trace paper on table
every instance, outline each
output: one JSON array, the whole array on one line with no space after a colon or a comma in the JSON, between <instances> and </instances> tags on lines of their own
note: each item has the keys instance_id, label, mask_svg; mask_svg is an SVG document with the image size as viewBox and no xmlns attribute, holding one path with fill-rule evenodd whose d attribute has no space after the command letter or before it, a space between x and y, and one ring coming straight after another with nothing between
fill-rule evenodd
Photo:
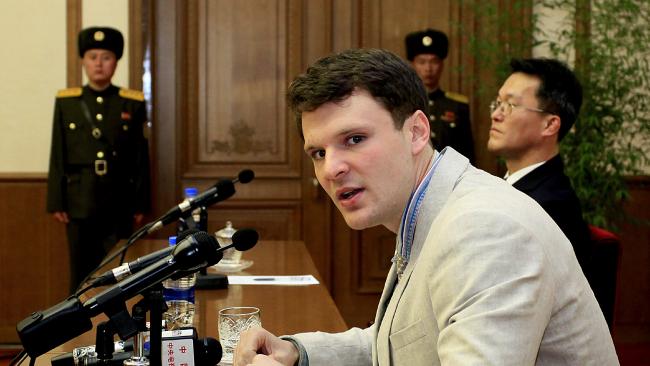
<instances>
[{"instance_id":1,"label":"paper on table","mask_svg":"<svg viewBox=\"0 0 650 366\"><path fill-rule=\"evenodd\" d=\"M285 285L294 286L319 284L319 281L312 275L279 276L244 276L228 275L228 283L231 285Z\"/></svg>"}]
</instances>

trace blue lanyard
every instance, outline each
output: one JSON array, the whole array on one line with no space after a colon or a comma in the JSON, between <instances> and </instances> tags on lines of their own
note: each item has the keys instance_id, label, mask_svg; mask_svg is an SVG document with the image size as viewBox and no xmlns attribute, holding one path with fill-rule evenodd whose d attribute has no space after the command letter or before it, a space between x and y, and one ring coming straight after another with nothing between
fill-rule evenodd
<instances>
[{"instance_id":1,"label":"blue lanyard","mask_svg":"<svg viewBox=\"0 0 650 366\"><path fill-rule=\"evenodd\" d=\"M437 153L433 163L422 181L415 190L411 194L408 204L402 216L400 237L402 243L399 254L406 262L409 259L417 222L417 218L419 213L420 207L423 200L436 167L440 161L442 154Z\"/></svg>"}]
</instances>

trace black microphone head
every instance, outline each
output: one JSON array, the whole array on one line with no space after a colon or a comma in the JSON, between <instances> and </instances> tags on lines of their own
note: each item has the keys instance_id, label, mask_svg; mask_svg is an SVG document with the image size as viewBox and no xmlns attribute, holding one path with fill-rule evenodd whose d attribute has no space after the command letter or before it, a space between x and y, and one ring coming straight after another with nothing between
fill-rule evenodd
<instances>
[{"instance_id":1,"label":"black microphone head","mask_svg":"<svg viewBox=\"0 0 650 366\"><path fill-rule=\"evenodd\" d=\"M187 229L180 232L177 236L177 243L178 243L182 241L189 236L193 235L199 232L201 232L200 230L193 228L191 229Z\"/></svg>"},{"instance_id":2,"label":"black microphone head","mask_svg":"<svg viewBox=\"0 0 650 366\"><path fill-rule=\"evenodd\" d=\"M255 246L259 238L259 234L256 230L247 228L237 230L233 235L232 242L236 250L241 251L246 251L250 249Z\"/></svg>"},{"instance_id":3,"label":"black microphone head","mask_svg":"<svg viewBox=\"0 0 650 366\"><path fill-rule=\"evenodd\" d=\"M195 361L197 366L213 366L219 363L222 357L222 348L220 344L217 340L213 338L207 337L208 338L198 339L193 342L195 347L194 351L194 355Z\"/></svg>"},{"instance_id":4,"label":"black microphone head","mask_svg":"<svg viewBox=\"0 0 650 366\"><path fill-rule=\"evenodd\" d=\"M245 170L240 171L238 175L238 180L239 182L244 184L248 183L253 180L255 175L253 171L249 169L245 169Z\"/></svg>"},{"instance_id":5,"label":"black microphone head","mask_svg":"<svg viewBox=\"0 0 650 366\"><path fill-rule=\"evenodd\" d=\"M171 253L174 258L179 264L180 270L190 270L197 266L214 265L221 259L223 254L216 251L220 246L215 238L203 231L200 231L190 235L175 246Z\"/></svg>"}]
</instances>

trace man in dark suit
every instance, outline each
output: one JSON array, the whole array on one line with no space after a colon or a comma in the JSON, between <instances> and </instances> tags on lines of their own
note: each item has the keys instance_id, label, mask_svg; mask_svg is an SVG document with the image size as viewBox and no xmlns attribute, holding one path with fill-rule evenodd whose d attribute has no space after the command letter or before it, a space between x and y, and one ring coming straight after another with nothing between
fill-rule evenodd
<instances>
[{"instance_id":1,"label":"man in dark suit","mask_svg":"<svg viewBox=\"0 0 650 366\"><path fill-rule=\"evenodd\" d=\"M94 27L82 30L79 34L78 41L79 52L88 81L86 86L60 90L57 95L54 111L48 187L47 209L57 221L66 224L70 256L71 279L70 288L73 292L80 283L100 262L107 252L118 240L129 236L134 226L142 223L143 215L150 209L150 187L148 145L142 130L147 120L144 99L142 92L112 86L111 80L123 51L124 41L121 33L115 29Z\"/></svg>"},{"instance_id":2,"label":"man in dark suit","mask_svg":"<svg viewBox=\"0 0 650 366\"><path fill-rule=\"evenodd\" d=\"M444 68L444 61L448 53L448 39L445 33L431 29L409 33L405 39L407 58L424 84L428 94L429 119L431 128L431 139L435 148L440 151L447 146L451 146L469 159L474 164L475 158L470 118L468 99L465 95L443 91L438 84Z\"/></svg>"},{"instance_id":3,"label":"man in dark suit","mask_svg":"<svg viewBox=\"0 0 650 366\"><path fill-rule=\"evenodd\" d=\"M526 59L511 61L512 73L503 84L495 101L491 104L492 122L487 146L489 151L496 153L504 158L508 170L505 179L516 188L535 199L554 220L571 242L578 260L589 280L588 261L591 242L588 226L583 219L580 204L568 178L564 173L564 167L559 152L559 141L569 132L577 117L582 101L582 88L574 73L565 65L558 61L549 59Z\"/></svg>"}]
</instances>

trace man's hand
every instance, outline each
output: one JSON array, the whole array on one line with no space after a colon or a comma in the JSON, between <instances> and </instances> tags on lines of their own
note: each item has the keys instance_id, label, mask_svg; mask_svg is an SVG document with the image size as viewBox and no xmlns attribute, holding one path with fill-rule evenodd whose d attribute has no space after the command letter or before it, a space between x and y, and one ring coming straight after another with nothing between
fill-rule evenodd
<instances>
[{"instance_id":1,"label":"man's hand","mask_svg":"<svg viewBox=\"0 0 650 366\"><path fill-rule=\"evenodd\" d=\"M233 362L233 366L259 365L265 365L274 366L278 365L293 366L299 358L299 354L293 343L281 339L262 328L256 327L247 330L241 333L240 339L234 354Z\"/></svg>"},{"instance_id":2,"label":"man's hand","mask_svg":"<svg viewBox=\"0 0 650 366\"><path fill-rule=\"evenodd\" d=\"M66 212L58 211L56 212L54 212L53 215L54 219L64 224L65 224L69 223L69 219L67 214Z\"/></svg>"},{"instance_id":3,"label":"man's hand","mask_svg":"<svg viewBox=\"0 0 650 366\"><path fill-rule=\"evenodd\" d=\"M272 358L268 356L260 354L258 354L253 358L253 362L247 365L254 366L284 366L281 363L276 361Z\"/></svg>"}]
</instances>

